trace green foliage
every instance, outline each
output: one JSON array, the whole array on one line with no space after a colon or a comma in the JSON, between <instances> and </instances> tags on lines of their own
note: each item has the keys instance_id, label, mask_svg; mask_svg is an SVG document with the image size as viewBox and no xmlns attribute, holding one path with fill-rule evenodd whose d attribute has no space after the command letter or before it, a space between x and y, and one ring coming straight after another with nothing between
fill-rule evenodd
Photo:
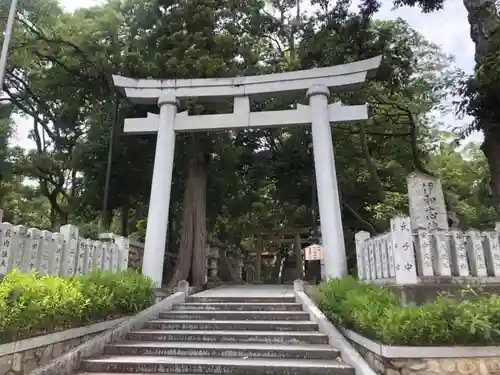
<instances>
[{"instance_id":1,"label":"green foliage","mask_svg":"<svg viewBox=\"0 0 500 375\"><path fill-rule=\"evenodd\" d=\"M152 293L152 284L149 279L131 270L115 273L96 271L86 275L72 278L64 278L52 276L39 276L35 274L26 274L14 270L5 276L0 285L0 342L14 341L38 335L62 330L132 314L144 309L150 305Z\"/></svg>"},{"instance_id":2,"label":"green foliage","mask_svg":"<svg viewBox=\"0 0 500 375\"><path fill-rule=\"evenodd\" d=\"M394 345L424 346L429 345L490 345L500 342L500 298L495 295L476 295L470 300L458 300L442 295L436 301L417 306L402 306L396 297L386 288L375 285L361 283L351 277L342 279L332 279L319 285L315 291L315 298L320 308L333 323L353 330L371 339L379 341L385 344Z\"/></svg>"},{"instance_id":3,"label":"green foliage","mask_svg":"<svg viewBox=\"0 0 500 375\"><path fill-rule=\"evenodd\" d=\"M454 135L444 134L449 139L443 138L437 150L431 152L428 165L430 170L440 178L445 192L448 206L457 212L460 218L460 227L465 228L492 229L497 218L491 196L491 191L488 185L489 177L488 163L484 155L475 144L466 145L459 153L454 147L454 142L449 141Z\"/></svg>"}]
</instances>

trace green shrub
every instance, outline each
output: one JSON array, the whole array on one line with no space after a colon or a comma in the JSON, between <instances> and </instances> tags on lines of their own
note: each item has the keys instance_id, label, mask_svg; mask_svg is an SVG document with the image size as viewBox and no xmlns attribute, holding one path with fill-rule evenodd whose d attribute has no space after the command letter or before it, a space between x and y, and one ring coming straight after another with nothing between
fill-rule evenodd
<instances>
[{"instance_id":1,"label":"green shrub","mask_svg":"<svg viewBox=\"0 0 500 375\"><path fill-rule=\"evenodd\" d=\"M495 295L482 294L472 300L460 301L442 295L435 301L419 306L402 306L394 294L386 288L376 285L361 283L351 277L340 279L332 279L319 285L315 290L314 297L319 307L333 323L353 330L371 339L390 345L490 345L500 342L500 298Z\"/></svg>"},{"instance_id":2,"label":"green shrub","mask_svg":"<svg viewBox=\"0 0 500 375\"><path fill-rule=\"evenodd\" d=\"M89 274L72 278L66 278L51 276L39 276L35 274L25 274L15 270L5 276L0 284L0 342L12 341L50 332L54 332L66 329L135 313L149 306L152 294L152 284L150 279L130 270L118 273L95 271Z\"/></svg>"}]
</instances>

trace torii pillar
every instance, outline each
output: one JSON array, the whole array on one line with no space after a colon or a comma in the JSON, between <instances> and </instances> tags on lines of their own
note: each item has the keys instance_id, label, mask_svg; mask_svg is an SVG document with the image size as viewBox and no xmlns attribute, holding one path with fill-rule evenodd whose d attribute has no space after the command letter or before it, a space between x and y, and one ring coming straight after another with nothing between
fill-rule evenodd
<instances>
[{"instance_id":1,"label":"torii pillar","mask_svg":"<svg viewBox=\"0 0 500 375\"><path fill-rule=\"evenodd\" d=\"M324 251L324 260L327 272L326 277L339 278L347 275L347 264L343 231L341 210L331 131L331 127L328 112L328 100L330 93L328 87L321 85L312 86L307 92L312 116L311 122L312 128L313 149L318 200L319 204L320 221L323 247L327 249L335 249L335 251Z\"/></svg>"},{"instance_id":2,"label":"torii pillar","mask_svg":"<svg viewBox=\"0 0 500 375\"><path fill-rule=\"evenodd\" d=\"M168 224L170 198L174 158L175 142L175 133L174 129L175 119L177 112L177 99L174 95L167 93L162 93L158 100L158 104L160 108L155 156L148 214L148 221L147 225L142 268L144 274L148 276L153 280L155 287L160 288L162 281L167 228Z\"/></svg>"}]
</instances>

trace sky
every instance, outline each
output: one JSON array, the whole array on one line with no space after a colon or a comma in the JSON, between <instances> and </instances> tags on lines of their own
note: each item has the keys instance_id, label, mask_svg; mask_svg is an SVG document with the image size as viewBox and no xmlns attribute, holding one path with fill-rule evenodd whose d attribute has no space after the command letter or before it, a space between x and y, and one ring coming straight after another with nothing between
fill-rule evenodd
<instances>
[{"instance_id":1,"label":"sky","mask_svg":"<svg viewBox=\"0 0 500 375\"><path fill-rule=\"evenodd\" d=\"M443 10L429 14L422 14L418 8L401 8L394 11L391 6L392 0L382 0L384 4L381 11L376 16L380 19L393 19L400 17L404 19L415 29L431 41L441 47L444 52L454 56L456 66L468 73L472 72L474 65L474 46L469 35L469 29L466 12L462 2L454 0L448 0ZM16 115L15 120L16 126L16 132L13 143L25 148L31 148L35 145L28 137L32 122L28 119ZM60 0L64 7L71 11L80 7L90 6L99 2L99 0ZM471 119L458 120L452 113L445 116L438 115L440 121L450 128L464 124ZM477 133L470 136L469 140L475 142L482 142L482 134ZM354 0L353 5L359 1Z\"/></svg>"}]
</instances>

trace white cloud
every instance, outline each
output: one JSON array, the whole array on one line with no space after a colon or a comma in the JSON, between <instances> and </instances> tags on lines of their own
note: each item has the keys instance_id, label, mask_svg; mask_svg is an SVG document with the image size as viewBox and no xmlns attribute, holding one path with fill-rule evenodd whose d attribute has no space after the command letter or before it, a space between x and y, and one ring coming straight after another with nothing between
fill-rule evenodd
<instances>
[{"instance_id":1,"label":"white cloud","mask_svg":"<svg viewBox=\"0 0 500 375\"><path fill-rule=\"evenodd\" d=\"M60 4L62 4L64 8L70 11L73 11L78 8L83 8L98 4L99 3L103 1L97 0L60 0Z\"/></svg>"},{"instance_id":2,"label":"white cloud","mask_svg":"<svg viewBox=\"0 0 500 375\"><path fill-rule=\"evenodd\" d=\"M33 125L32 118L25 116L16 115L13 116L13 120L15 124L15 130L14 135L11 140L11 144L27 149L35 148L35 144L33 140L29 138L29 134L31 130Z\"/></svg>"},{"instance_id":3,"label":"white cloud","mask_svg":"<svg viewBox=\"0 0 500 375\"><path fill-rule=\"evenodd\" d=\"M419 8L410 8L406 7L392 10L387 1L377 16L384 19L394 19L398 17L406 20L413 28L417 30L429 40L441 47L443 51L456 57L456 65L468 73L472 72L474 65L474 46L469 35L469 29L466 10L461 1L445 1L445 6L443 10L434 12L427 14L422 14Z\"/></svg>"},{"instance_id":4,"label":"white cloud","mask_svg":"<svg viewBox=\"0 0 500 375\"><path fill-rule=\"evenodd\" d=\"M444 9L440 11L427 14L422 14L418 8L401 8L393 11L390 5L392 1L384 0L384 6L376 17L384 19L393 19L400 17L406 20L414 28L431 41L440 46L444 52L454 56L458 67L469 73L474 69L474 46L469 35L469 29L466 11L462 3L458 1L448 0ZM17 144L25 148L30 148L34 146L33 141L28 139L28 135L31 128L31 121L15 116L17 128L16 136L13 143ZM60 0L64 7L71 11L81 7L86 7L99 3L99 0ZM471 120L458 121L452 114L439 118L446 126L457 126ZM470 137L471 141L481 142L482 134L475 134Z\"/></svg>"},{"instance_id":5,"label":"white cloud","mask_svg":"<svg viewBox=\"0 0 500 375\"><path fill-rule=\"evenodd\" d=\"M472 73L474 68L474 45L469 34L469 27L466 10L462 2L450 0L445 1L445 6L443 10L426 14L422 14L419 8L413 8L405 7L393 10L391 5L392 1L385 0L384 5L381 10L377 15L378 18L385 19L390 19L401 18L407 21L411 27L418 31L429 40L440 47L446 54L451 55L455 58L455 65L467 73ZM444 124L444 127L449 129L463 126L471 122L472 118L466 118L461 120L457 118L451 113L444 116L436 113L437 120ZM476 132L469 136L467 140L473 142L482 142L483 138L482 133Z\"/></svg>"}]
</instances>

